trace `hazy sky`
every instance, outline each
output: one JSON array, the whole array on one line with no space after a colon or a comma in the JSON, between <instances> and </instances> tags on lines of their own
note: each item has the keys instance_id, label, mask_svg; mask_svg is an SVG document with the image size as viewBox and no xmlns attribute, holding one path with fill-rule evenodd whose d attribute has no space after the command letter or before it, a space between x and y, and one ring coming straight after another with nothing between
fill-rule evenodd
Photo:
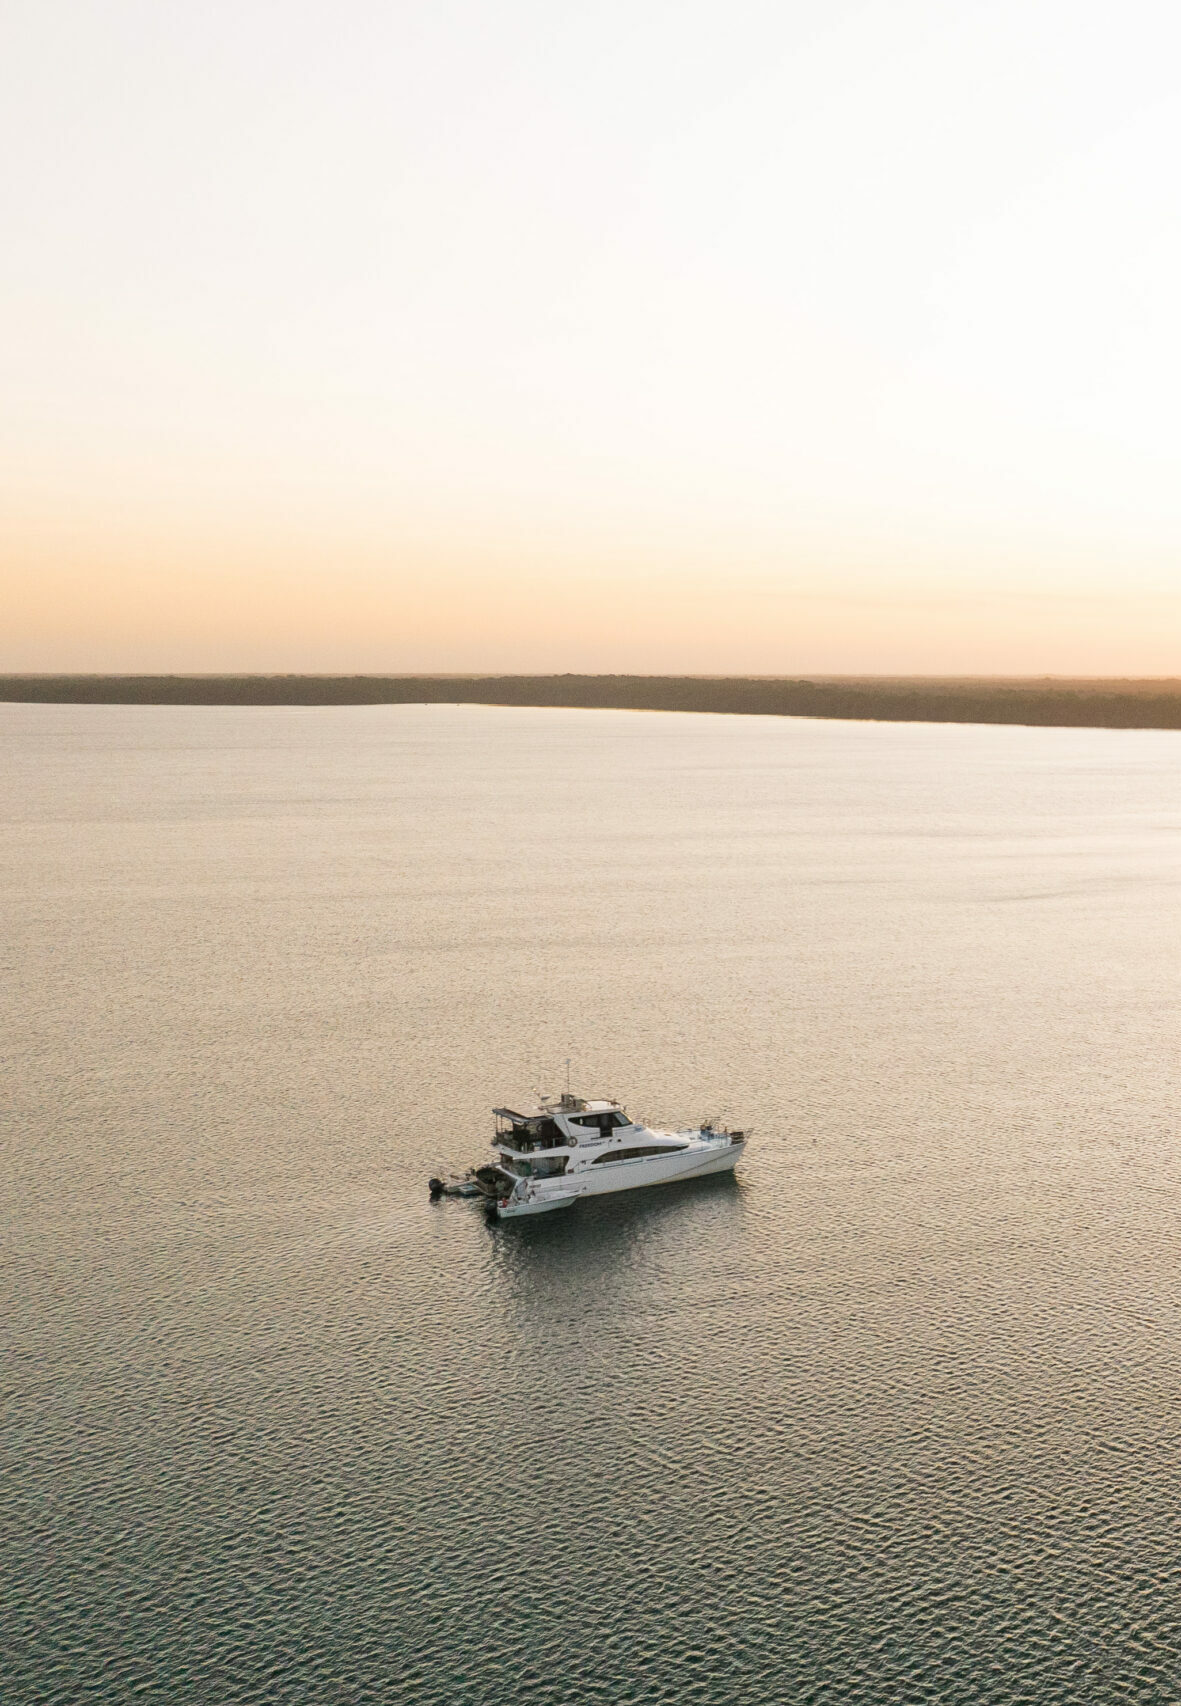
<instances>
[{"instance_id":1,"label":"hazy sky","mask_svg":"<svg viewBox=\"0 0 1181 1706\"><path fill-rule=\"evenodd\" d=\"M1181 673L1181 7L1134 0L740 0L325 2L318 0L7 0L0 61L0 287L3 313L0 669L595 670Z\"/></svg>"}]
</instances>

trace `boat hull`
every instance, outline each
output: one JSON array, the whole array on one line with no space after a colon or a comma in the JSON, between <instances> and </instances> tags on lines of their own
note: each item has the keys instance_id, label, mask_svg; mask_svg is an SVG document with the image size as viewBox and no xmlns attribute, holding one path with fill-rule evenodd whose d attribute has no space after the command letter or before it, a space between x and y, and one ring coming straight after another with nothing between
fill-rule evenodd
<instances>
[{"instance_id":1,"label":"boat hull","mask_svg":"<svg viewBox=\"0 0 1181 1706\"><path fill-rule=\"evenodd\" d=\"M575 1199L575 1193L567 1193L561 1196L553 1195L521 1199L513 1198L499 1200L496 1204L497 1217L507 1219L535 1215L552 1211L571 1205Z\"/></svg>"},{"instance_id":2,"label":"boat hull","mask_svg":"<svg viewBox=\"0 0 1181 1706\"><path fill-rule=\"evenodd\" d=\"M741 1156L743 1144L729 1144L712 1151L689 1151L657 1159L603 1165L600 1174L593 1170L579 1179L579 1194L591 1195L608 1194L732 1170Z\"/></svg>"},{"instance_id":3,"label":"boat hull","mask_svg":"<svg viewBox=\"0 0 1181 1706\"><path fill-rule=\"evenodd\" d=\"M568 1173L550 1184L543 1180L532 1181L528 1194L497 1202L497 1214L502 1218L513 1218L567 1205L578 1199L656 1186L733 1170L745 1147L744 1142L728 1142L724 1144L702 1144L658 1158L603 1164L601 1172L594 1169L572 1176Z\"/></svg>"}]
</instances>

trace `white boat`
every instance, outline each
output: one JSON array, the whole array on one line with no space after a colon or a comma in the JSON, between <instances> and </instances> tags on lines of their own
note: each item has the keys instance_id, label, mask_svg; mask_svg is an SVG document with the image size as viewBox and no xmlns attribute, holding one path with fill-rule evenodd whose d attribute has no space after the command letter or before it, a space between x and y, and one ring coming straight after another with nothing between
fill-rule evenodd
<instances>
[{"instance_id":1,"label":"white boat","mask_svg":"<svg viewBox=\"0 0 1181 1706\"><path fill-rule=\"evenodd\" d=\"M541 1099L536 1105L519 1110L495 1108L497 1162L475 1173L502 1219L554 1211L583 1198L733 1170L744 1150L746 1134L711 1123L678 1131L657 1130L632 1120L618 1102L609 1099L587 1100L567 1094Z\"/></svg>"}]
</instances>

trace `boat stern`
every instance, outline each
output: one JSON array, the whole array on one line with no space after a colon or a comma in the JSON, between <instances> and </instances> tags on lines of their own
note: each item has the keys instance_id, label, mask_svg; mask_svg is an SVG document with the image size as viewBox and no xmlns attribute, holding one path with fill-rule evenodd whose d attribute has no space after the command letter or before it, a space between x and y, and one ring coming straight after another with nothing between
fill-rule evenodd
<instances>
[{"instance_id":1,"label":"boat stern","mask_svg":"<svg viewBox=\"0 0 1181 1706\"><path fill-rule=\"evenodd\" d=\"M523 1191L518 1185L508 1196L497 1198L495 1204L496 1215L500 1220L544 1213L570 1205L575 1199L577 1193L567 1192L542 1194L531 1189Z\"/></svg>"}]
</instances>

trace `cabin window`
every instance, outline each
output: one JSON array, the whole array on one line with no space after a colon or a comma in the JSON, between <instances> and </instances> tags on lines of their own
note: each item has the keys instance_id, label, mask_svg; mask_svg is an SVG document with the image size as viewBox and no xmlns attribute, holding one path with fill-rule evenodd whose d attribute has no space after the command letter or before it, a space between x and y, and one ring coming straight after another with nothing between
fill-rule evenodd
<instances>
[{"instance_id":1,"label":"cabin window","mask_svg":"<svg viewBox=\"0 0 1181 1706\"><path fill-rule=\"evenodd\" d=\"M591 1131L597 1130L604 1134L608 1134L616 1128L630 1124L626 1116L617 1112L584 1114L575 1119L571 1119L570 1123L582 1130Z\"/></svg>"},{"instance_id":2,"label":"cabin window","mask_svg":"<svg viewBox=\"0 0 1181 1706\"><path fill-rule=\"evenodd\" d=\"M532 1163L532 1171L535 1177L546 1177L559 1175L565 1172L567 1166L568 1156L564 1155L540 1158Z\"/></svg>"},{"instance_id":3,"label":"cabin window","mask_svg":"<svg viewBox=\"0 0 1181 1706\"><path fill-rule=\"evenodd\" d=\"M611 1129L609 1115L586 1114L576 1118L571 1118L570 1123L578 1132L593 1133L606 1133Z\"/></svg>"},{"instance_id":4,"label":"cabin window","mask_svg":"<svg viewBox=\"0 0 1181 1706\"><path fill-rule=\"evenodd\" d=\"M616 1162L633 1160L677 1153L689 1146L682 1144L663 1144L622 1148L605 1151L594 1158L595 1164Z\"/></svg>"}]
</instances>

